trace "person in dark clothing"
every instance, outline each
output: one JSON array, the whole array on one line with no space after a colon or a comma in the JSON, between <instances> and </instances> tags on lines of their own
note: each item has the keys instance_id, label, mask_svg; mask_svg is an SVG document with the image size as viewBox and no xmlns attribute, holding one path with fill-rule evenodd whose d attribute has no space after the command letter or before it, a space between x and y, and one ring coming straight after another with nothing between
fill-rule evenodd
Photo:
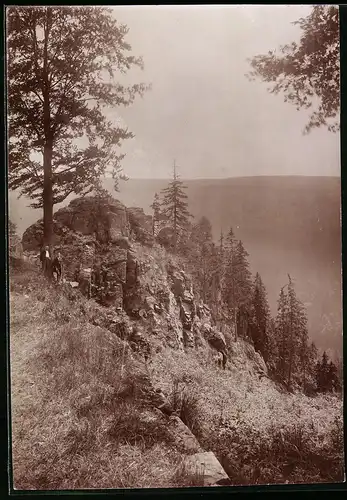
<instances>
[{"instance_id":1,"label":"person in dark clothing","mask_svg":"<svg viewBox=\"0 0 347 500\"><path fill-rule=\"evenodd\" d=\"M42 263L42 269L44 273L44 275L49 279L53 278L52 277L52 264L51 253L48 245L46 245L41 252L40 259Z\"/></svg>"},{"instance_id":2,"label":"person in dark clothing","mask_svg":"<svg viewBox=\"0 0 347 500\"><path fill-rule=\"evenodd\" d=\"M45 261L46 248L44 245L41 247L40 254L40 259L42 270L43 271L44 271Z\"/></svg>"},{"instance_id":3,"label":"person in dark clothing","mask_svg":"<svg viewBox=\"0 0 347 500\"><path fill-rule=\"evenodd\" d=\"M60 252L58 252L56 256L53 260L52 265L52 274L55 273L57 277L57 280L58 284L61 280L62 276L62 258Z\"/></svg>"}]
</instances>

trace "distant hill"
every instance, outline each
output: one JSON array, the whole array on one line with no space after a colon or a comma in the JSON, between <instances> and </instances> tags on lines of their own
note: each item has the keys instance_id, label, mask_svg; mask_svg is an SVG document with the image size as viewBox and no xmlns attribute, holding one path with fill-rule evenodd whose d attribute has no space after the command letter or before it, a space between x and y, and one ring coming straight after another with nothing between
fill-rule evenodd
<instances>
[{"instance_id":1,"label":"distant hill","mask_svg":"<svg viewBox=\"0 0 347 500\"><path fill-rule=\"evenodd\" d=\"M341 301L341 249L340 226L340 179L331 177L246 177L242 178L186 180L190 209L195 218L204 215L212 222L215 239L219 237L221 229L225 232L232 226L237 237L243 241L250 255L250 261L253 272L260 272L267 288L272 310L275 314L279 289L287 282L287 273L291 274L300 297L306 305L308 314L310 333L320 347L340 351L342 350ZM139 206L149 213L154 194L166 186L168 181L155 179L133 179L121 183L119 193L114 193L112 179L105 179L105 185L115 197L128 206ZM11 218L17 225L20 234L32 223L41 217L41 212L28 208L28 201L22 198L17 201L15 193L10 193L9 200Z\"/></svg>"}]
</instances>

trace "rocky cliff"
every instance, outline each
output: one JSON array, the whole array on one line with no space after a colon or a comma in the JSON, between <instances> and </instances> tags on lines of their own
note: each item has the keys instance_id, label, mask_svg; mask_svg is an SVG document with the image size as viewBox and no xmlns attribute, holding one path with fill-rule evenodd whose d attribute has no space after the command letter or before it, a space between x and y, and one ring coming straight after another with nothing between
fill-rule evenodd
<instances>
[{"instance_id":1,"label":"rocky cliff","mask_svg":"<svg viewBox=\"0 0 347 500\"><path fill-rule=\"evenodd\" d=\"M202 352L205 360L213 360L217 370L223 367L230 370L238 362L248 367L257 378L267 377L267 368L262 358L256 353L251 345L235 342L231 328L226 327L223 335L214 325L209 307L196 298L194 284L181 262L156 242L152 234L152 218L138 208L128 208L112 198L102 200L92 197L74 199L69 206L57 211L54 218L54 249L61 252L65 276L60 290L74 301L79 292L74 289L76 268L91 269L94 281L91 300L84 302L83 313L90 324L107 330L127 345L135 357L145 364L155 359L162 360L160 353L169 348L182 356L197 356ZM227 484L229 479L216 457L197 440L188 424L189 418L184 416L182 406L167 398L154 376L148 383L150 399L156 408L169 419L168 428L174 441L190 456L185 467L203 467L210 471L206 476L207 484ZM22 242L26 257L30 260L37 260L43 233L43 224L41 219L25 231ZM102 272L106 277L101 286L96 279Z\"/></svg>"},{"instance_id":2,"label":"rocky cliff","mask_svg":"<svg viewBox=\"0 0 347 500\"><path fill-rule=\"evenodd\" d=\"M184 270L184 265L167 252L164 247L156 242L152 232L152 216L147 215L138 207L128 208L113 198L82 197L74 199L68 206L58 210L54 216L54 249L62 254L64 280L67 284L74 283L78 267L90 269L95 281L92 291L92 298L101 305L110 309L99 308L93 321L113 330L115 324L121 323L126 340L141 339L142 344L154 345L158 343L180 350L197 348L206 346L214 352L223 353L226 357L231 348L232 329L226 328L229 344L225 337L214 325L209 308L195 297L192 279ZM39 220L24 232L22 242L26 257L36 260L43 238L43 221ZM259 373L267 374L266 365L260 356L255 353L253 357L259 369ZM125 327L128 320L136 321L136 335L128 323ZM99 286L97 278L104 274L103 284Z\"/></svg>"}]
</instances>

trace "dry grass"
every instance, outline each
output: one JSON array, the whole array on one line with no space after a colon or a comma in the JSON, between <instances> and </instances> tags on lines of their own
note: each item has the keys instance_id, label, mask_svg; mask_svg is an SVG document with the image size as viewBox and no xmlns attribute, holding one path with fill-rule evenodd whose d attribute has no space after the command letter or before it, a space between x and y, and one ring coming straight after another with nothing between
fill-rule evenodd
<instances>
[{"instance_id":1,"label":"dry grass","mask_svg":"<svg viewBox=\"0 0 347 500\"><path fill-rule=\"evenodd\" d=\"M170 393L173 401L184 398L186 417L181 413L182 418L193 431L204 448L215 452L234 484L260 484L294 482L334 482L343 480L342 400L332 395L328 395L309 398L301 394L284 394L279 392L271 381L265 378L261 380L252 371L252 366L240 348L238 359L233 358L228 369L224 371L217 368L206 351L185 354L166 349L155 356L151 365L151 376L157 384L163 387Z\"/></svg>"},{"instance_id":2,"label":"dry grass","mask_svg":"<svg viewBox=\"0 0 347 500\"><path fill-rule=\"evenodd\" d=\"M17 276L12 283L11 304L11 334L12 432L14 485L16 489L50 489L158 487L172 486L172 471L181 455L171 445L165 423L154 415L152 419L145 418L147 407L146 393L148 378L143 364L132 357L127 345L109 332L86 322L81 306L82 298L72 300L50 287L33 272Z\"/></svg>"},{"instance_id":3,"label":"dry grass","mask_svg":"<svg viewBox=\"0 0 347 500\"><path fill-rule=\"evenodd\" d=\"M11 373L14 485L18 489L133 488L151 487L200 486L202 480L200 472L193 474L185 469L181 454L170 440L165 421L149 408L146 396L150 377L155 387L160 387L169 395L172 405L206 450L214 451L234 484L341 481L343 476L342 400L330 395L309 398L301 394L280 393L271 381L265 378L259 380L254 368L251 350L241 342L233 345L233 354L226 370L220 370L213 361L212 351L205 347L184 353L165 346L154 355L148 368L130 352L126 343L107 330L89 323L91 317L99 314L98 308L67 288L64 293L46 283L35 271L27 267L12 271L11 292ZM152 271L165 282L165 259L161 259L162 268ZM150 252L163 252L155 248ZM150 269L152 260L148 256Z\"/></svg>"}]
</instances>

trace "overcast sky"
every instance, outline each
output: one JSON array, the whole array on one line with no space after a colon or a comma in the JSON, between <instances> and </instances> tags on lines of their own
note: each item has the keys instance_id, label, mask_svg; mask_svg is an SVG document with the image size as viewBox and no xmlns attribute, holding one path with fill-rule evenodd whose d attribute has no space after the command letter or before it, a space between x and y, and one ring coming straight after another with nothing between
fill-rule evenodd
<instances>
[{"instance_id":1,"label":"overcast sky","mask_svg":"<svg viewBox=\"0 0 347 500\"><path fill-rule=\"evenodd\" d=\"M146 70L132 72L128 76L133 83L139 80L152 83L153 89L127 109L119 108L120 117L137 137L127 142L123 149L128 154L123 164L125 172L131 177L164 178L170 175L174 157L178 163L182 178L207 178L258 175L340 175L340 153L339 134L333 134L324 129L312 131L307 137L302 134L308 114L283 101L283 97L267 93L265 84L259 81L249 82L244 75L250 69L246 58L275 48L282 44L298 39L301 31L291 23L310 12L309 6L231 6L114 7L114 15L120 22L127 24L129 31L127 38L135 55L143 56Z\"/></svg>"}]
</instances>

